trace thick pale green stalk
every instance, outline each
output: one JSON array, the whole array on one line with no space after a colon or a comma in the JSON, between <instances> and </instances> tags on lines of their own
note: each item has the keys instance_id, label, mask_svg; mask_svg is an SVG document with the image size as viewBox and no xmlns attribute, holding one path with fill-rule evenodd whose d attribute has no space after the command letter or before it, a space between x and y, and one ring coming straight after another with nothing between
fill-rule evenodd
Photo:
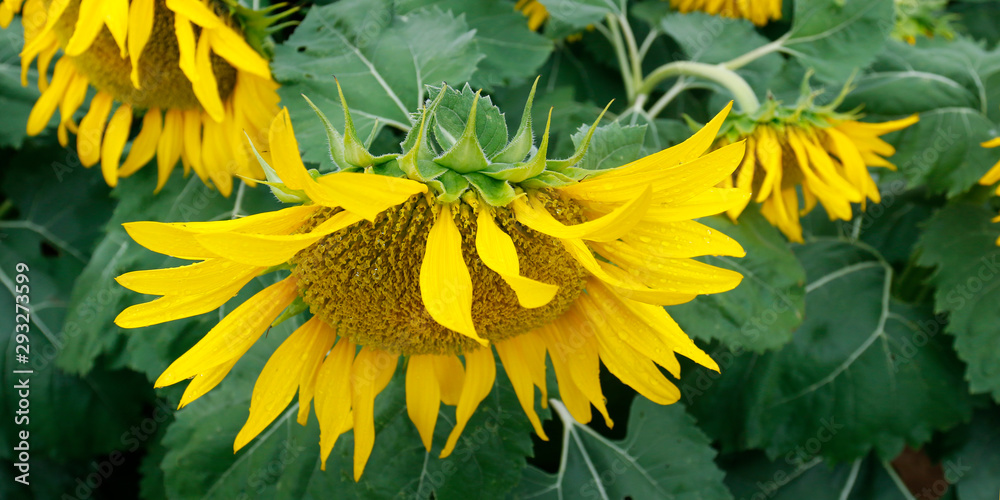
<instances>
[{"instance_id":1,"label":"thick pale green stalk","mask_svg":"<svg viewBox=\"0 0 1000 500\"><path fill-rule=\"evenodd\" d=\"M761 105L753 90L743 78L733 71L721 65L709 64L690 61L676 61L661 66L649 74L638 87L637 94L649 94L659 83L668 78L676 76L691 76L714 82L729 90L740 109L747 113L755 112Z\"/></svg>"}]
</instances>

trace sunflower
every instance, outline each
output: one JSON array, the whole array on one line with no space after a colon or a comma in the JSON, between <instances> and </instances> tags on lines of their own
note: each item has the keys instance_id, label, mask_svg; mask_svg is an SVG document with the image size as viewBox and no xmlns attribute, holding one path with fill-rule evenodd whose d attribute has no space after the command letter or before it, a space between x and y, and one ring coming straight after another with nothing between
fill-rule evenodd
<instances>
[{"instance_id":1,"label":"sunflower","mask_svg":"<svg viewBox=\"0 0 1000 500\"><path fill-rule=\"evenodd\" d=\"M538 31L549 18L549 12L543 4L537 0L518 0L514 8L528 18L528 27L533 31Z\"/></svg>"},{"instance_id":2,"label":"sunflower","mask_svg":"<svg viewBox=\"0 0 1000 500\"><path fill-rule=\"evenodd\" d=\"M268 60L250 42L258 47L270 29L267 25L288 13L266 18L267 11L257 12L214 0L138 0L115 2L96 0L28 0L22 5L25 43L21 56L22 85L28 85L27 72L36 57L41 95L28 117L27 133L34 136L44 130L58 107L59 111L58 138L63 147L68 144L68 132L76 133L80 161L86 168L99 163L107 185L115 186L119 177L127 177L157 157L160 190L179 159L188 173L192 168L200 178L228 196L232 188L232 175L258 179L264 174L252 157L244 131L257 140L265 138L268 125L278 110L277 84L271 78ZM89 86L96 90L85 116L76 124L73 116L84 102ZM0 21L9 21L10 13L20 11L20 0L4 0ZM134 119L141 117L142 125L123 161L122 157ZM59 49L64 54L56 61L51 82L46 80L49 66ZM244 30L242 23L255 26Z\"/></svg>"},{"instance_id":3,"label":"sunflower","mask_svg":"<svg viewBox=\"0 0 1000 500\"><path fill-rule=\"evenodd\" d=\"M950 40L954 38L955 32L952 25L960 16L946 13L948 0L894 0L895 14L895 26L890 34L893 38L907 42L911 45L915 45L918 36L933 38L937 36Z\"/></svg>"},{"instance_id":4,"label":"sunflower","mask_svg":"<svg viewBox=\"0 0 1000 500\"><path fill-rule=\"evenodd\" d=\"M748 19L758 26L763 26L773 20L780 20L782 16L782 0L670 0L671 6L683 14L695 11L700 11L713 15L720 15L724 17Z\"/></svg>"},{"instance_id":5,"label":"sunflower","mask_svg":"<svg viewBox=\"0 0 1000 500\"><path fill-rule=\"evenodd\" d=\"M227 221L188 223L133 222L124 226L134 240L154 252L199 262L178 268L129 272L116 279L129 290L163 297L124 310L115 320L120 327L137 328L204 313L220 307L253 278L282 267L292 272L244 302L164 371L154 384L160 388L192 378L181 400L182 407L214 388L280 314L282 318L308 308L312 316L279 346L262 370L253 391L247 423L235 438L234 451L242 448L270 424L298 393L298 422L305 424L313 401L320 427L322 468L339 435L354 429L354 477L359 480L374 444L373 401L394 376L400 356L405 360L406 407L429 453L441 403L456 406L456 423L439 455L449 456L478 404L491 392L496 372L495 349L528 418L540 437L547 439L535 408L536 386L546 407L546 354L552 361L563 402L578 421L589 422L592 404L611 426L598 378L600 363L639 393L660 404L677 402L680 393L656 365L679 377L678 354L717 371L718 365L692 342L662 307L734 288L743 276L691 259L703 255L745 255L736 241L690 219L719 213L748 199L745 190L714 187L737 167L745 147L737 143L705 155L728 111L729 107L686 142L607 172L579 168L596 122L571 159L547 160L548 126L537 148L532 147L530 97L514 139L500 141L493 125L477 129L477 120L503 118L489 100L466 90L443 88L423 110L403 144L404 153L374 156L358 141L346 103L343 135L317 110L329 134L332 158L341 170L325 175L311 175L302 164L288 111L283 109L270 125L271 165L265 166L269 184L280 199L303 202L277 211ZM459 109L469 112L466 121L449 129Z\"/></svg>"},{"instance_id":6,"label":"sunflower","mask_svg":"<svg viewBox=\"0 0 1000 500\"><path fill-rule=\"evenodd\" d=\"M762 204L761 213L791 241L803 243L800 218L811 211L818 203L822 204L831 220L849 220L853 217L852 203L858 203L864 209L868 200L878 203L880 199L878 188L867 167L884 167L894 171L896 166L884 158L895 154L895 148L879 136L903 129L918 121L917 115L897 120L879 123L860 122L856 114L832 112L841 100L823 108L813 108L811 95L794 108L784 108L779 102L770 100L754 114L732 114L715 147L724 147L736 141L746 141L746 153L740 166L732 176L726 178L719 186L751 190L754 200ZM726 212L735 221L746 207L744 203L731 208Z\"/></svg>"}]
</instances>

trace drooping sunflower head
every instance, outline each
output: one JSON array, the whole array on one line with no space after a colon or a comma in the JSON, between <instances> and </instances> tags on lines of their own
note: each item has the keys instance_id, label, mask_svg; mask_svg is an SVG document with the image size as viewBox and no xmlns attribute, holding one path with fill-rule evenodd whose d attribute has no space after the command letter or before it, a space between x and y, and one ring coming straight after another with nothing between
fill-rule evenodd
<instances>
[{"instance_id":1,"label":"drooping sunflower head","mask_svg":"<svg viewBox=\"0 0 1000 500\"><path fill-rule=\"evenodd\" d=\"M327 127L331 156L339 171L323 175L304 168L287 110L279 113L270 127L270 163L263 163L268 185L280 199L300 205L231 221L177 224L142 222L125 224L131 237L153 251L200 262L182 268L132 272L117 278L126 288L163 297L125 310L115 321L122 327L146 326L214 310L257 276L283 267L292 271L238 307L160 376L157 387L193 378L182 400L182 406L213 389L274 320L309 311L312 317L283 342L266 365L254 389L249 419L234 443L238 451L274 420L299 391L299 421L305 425L313 399L320 426L323 464L339 435L353 428L355 439L355 479L360 478L374 442L373 400L391 379L400 357L405 359L407 410L429 452L441 402L456 406L456 424L439 454L450 455L472 413L491 390L495 376L494 348L532 425L545 438L536 410L535 386L546 406L546 354L552 361L565 407L581 422L590 421L592 404L610 424L598 378L600 364L646 397L663 405L677 401L681 393L658 368L680 376L677 353L715 370L719 367L684 334L662 307L734 288L742 276L692 259L704 255L743 256L743 249L732 239L692 220L745 203L749 193L739 189L715 187L738 166L745 146L739 142L706 155L729 108L684 143L614 169L592 170L584 160L593 125L570 159L548 159L548 128L534 147L529 99L518 129L509 137L502 113L478 92L431 88L432 99L417 114L399 153L372 154L358 138L345 102L345 130L337 131L320 111L316 113Z\"/></svg>"},{"instance_id":2,"label":"drooping sunflower head","mask_svg":"<svg viewBox=\"0 0 1000 500\"><path fill-rule=\"evenodd\" d=\"M738 140L746 140L747 152L738 170L720 185L733 186L751 191L753 200L762 204L761 213L791 241L803 242L800 218L821 203L831 220L850 220L853 215L852 204L860 204L863 210L869 199L877 204L880 200L879 190L867 167L884 167L895 171L895 165L885 159L895 153L894 147L879 137L885 134L902 129L918 121L917 115L893 121L878 123L861 122L857 112L835 112L847 90L830 105L818 106L813 103L814 95L804 84L803 98L794 106L784 106L781 102L770 99L755 113L734 113L729 118L715 147L722 147ZM745 208L745 204L728 209L729 216L735 220Z\"/></svg>"},{"instance_id":3,"label":"drooping sunflower head","mask_svg":"<svg viewBox=\"0 0 1000 500\"><path fill-rule=\"evenodd\" d=\"M103 0L26 0L22 17L26 42L21 55L22 85L27 85L27 71L37 57L41 95L28 118L27 131L31 136L42 132L58 107L60 115L57 134L62 145L68 145L68 132L77 133L77 149L82 165L89 167L100 162L105 181L112 187L157 156L160 188L178 161L228 196L234 175L257 177L263 174L250 154L243 131L256 138L265 137L268 124L277 111L277 85L272 81L267 59L262 52L268 25L288 13L267 17L271 10L256 12L219 0L138 0L115 2ZM142 127L125 159L121 159L134 118L142 117ZM97 90L84 117L78 124L74 115L84 101L89 86ZM63 53L56 63L51 83L46 80L49 64L60 49ZM18 11L19 0L4 0L5 10Z\"/></svg>"},{"instance_id":4,"label":"drooping sunflower head","mask_svg":"<svg viewBox=\"0 0 1000 500\"><path fill-rule=\"evenodd\" d=\"M948 0L895 0L895 24L891 35L894 39L905 41L912 45L916 43L917 37L922 36L928 38L940 37L949 40L953 39L955 34L952 24L959 17L954 14L945 14Z\"/></svg>"},{"instance_id":5,"label":"drooping sunflower head","mask_svg":"<svg viewBox=\"0 0 1000 500\"><path fill-rule=\"evenodd\" d=\"M669 0L672 7L683 13L698 11L713 15L719 15L724 17L748 19L758 26L763 26L773 20L780 20L782 16L782 0Z\"/></svg>"},{"instance_id":6,"label":"drooping sunflower head","mask_svg":"<svg viewBox=\"0 0 1000 500\"><path fill-rule=\"evenodd\" d=\"M1000 196L1000 162L997 162L979 181L979 185L989 186L996 185L996 195ZM994 148L1000 146L1000 137L981 143L981 147ZM993 219L993 222L1000 222L1000 216ZM998 238L997 245L1000 245L1000 238Z\"/></svg>"}]
</instances>

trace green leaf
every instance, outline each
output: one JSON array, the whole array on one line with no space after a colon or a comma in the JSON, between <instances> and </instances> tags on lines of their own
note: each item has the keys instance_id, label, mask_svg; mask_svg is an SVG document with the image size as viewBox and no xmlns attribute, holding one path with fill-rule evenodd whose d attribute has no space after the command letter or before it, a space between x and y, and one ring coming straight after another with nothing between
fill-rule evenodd
<instances>
[{"instance_id":1,"label":"green leaf","mask_svg":"<svg viewBox=\"0 0 1000 500\"><path fill-rule=\"evenodd\" d=\"M534 467L528 467L517 491L519 497L536 499L591 498L663 498L700 500L733 498L722 484L723 475L713 462L716 453L705 436L680 404L661 406L637 396L631 406L627 437L621 441L613 441L599 434L587 426L579 424L556 399L552 404L563 424L562 461L557 474L550 474Z\"/></svg>"},{"instance_id":2,"label":"green leaf","mask_svg":"<svg viewBox=\"0 0 1000 500\"><path fill-rule=\"evenodd\" d=\"M509 85L534 76L553 50L553 43L543 36L529 29L525 17L511 7L509 2L501 0L481 0L474 2L459 0L396 0L398 15L406 15L411 12L434 6L442 10L464 15L469 27L475 30L475 43L484 56L470 82L474 87L488 90Z\"/></svg>"},{"instance_id":3,"label":"green leaf","mask_svg":"<svg viewBox=\"0 0 1000 500\"><path fill-rule=\"evenodd\" d=\"M838 82L846 80L857 68L867 66L880 51L894 25L894 9L892 0L795 0L793 22L787 39L783 44L783 51L799 59L804 66L813 68L820 78Z\"/></svg>"},{"instance_id":4,"label":"green leaf","mask_svg":"<svg viewBox=\"0 0 1000 500\"><path fill-rule=\"evenodd\" d=\"M769 39L758 33L753 24L748 20L727 18L697 12L669 15L661 20L659 27L679 44L690 60L713 64L724 63L770 43ZM778 53L770 53L737 70L757 91L759 98L766 95L766 83L783 68L783 59Z\"/></svg>"},{"instance_id":5,"label":"green leaf","mask_svg":"<svg viewBox=\"0 0 1000 500\"><path fill-rule=\"evenodd\" d=\"M252 386L267 357L290 331L290 321L275 328L242 359L219 388L177 413L177 420L163 441L169 450L163 462L169 498L232 499L244 494L254 497L279 499L318 498L428 498L432 495L443 500L462 498L500 498L515 485L525 464L525 456L531 454L531 428L503 371L498 365L497 384L470 420L452 456L442 460L437 457L455 421L452 409L443 410L436 427L432 453L426 452L405 408L404 365L401 361L394 380L375 400L376 443L360 483L353 480L353 432L348 432L338 440L323 472L319 462L319 428L314 416L304 428L295 422L298 405L294 402L269 428L234 456L232 449L233 439L247 418Z\"/></svg>"},{"instance_id":6,"label":"green leaf","mask_svg":"<svg viewBox=\"0 0 1000 500\"><path fill-rule=\"evenodd\" d=\"M943 461L945 477L952 484L957 483L957 497L961 500L991 500L1000 487L997 481L1000 476L1000 428L997 424L1000 413L994 408L977 412L968 431L969 437L966 443L951 456Z\"/></svg>"},{"instance_id":7,"label":"green leaf","mask_svg":"<svg viewBox=\"0 0 1000 500\"><path fill-rule=\"evenodd\" d=\"M458 83L469 80L483 56L477 47L474 36L463 16L443 12L435 8L415 11L403 17L395 16L387 0L379 2L351 0L313 8L288 40L276 47L272 68L275 77L282 85L279 92L285 105L289 107L304 160L332 169L325 129L300 94L305 94L327 115L336 127L343 129L343 115L336 89L335 76L341 82L359 137L366 137L376 124L406 131L411 127L411 114L425 101L425 84Z\"/></svg>"},{"instance_id":8,"label":"green leaf","mask_svg":"<svg viewBox=\"0 0 1000 500\"><path fill-rule=\"evenodd\" d=\"M550 15L546 31L546 35L554 39L559 39L584 29L588 26L602 22L607 14L618 15L622 13L622 3L618 0L538 0L546 9Z\"/></svg>"},{"instance_id":9,"label":"green leaf","mask_svg":"<svg viewBox=\"0 0 1000 500\"><path fill-rule=\"evenodd\" d=\"M929 191L952 196L965 192L979 180L1000 157L1000 150L983 148L980 144L996 135L993 124L977 111L967 108L940 108L920 114L919 122L896 133L891 141L896 147L896 154L890 160L899 167L900 173L908 179L912 187L926 185Z\"/></svg>"},{"instance_id":10,"label":"green leaf","mask_svg":"<svg viewBox=\"0 0 1000 500\"><path fill-rule=\"evenodd\" d=\"M792 339L792 332L802 323L805 307L805 272L778 231L763 218L755 206L749 206L736 224L721 216L706 218L700 221L737 240L748 253L744 258L720 257L707 257L701 260L707 263L739 272L745 277L737 288L725 293L700 296L690 303L669 307L668 311L690 336L703 339L716 339L731 347L739 346L750 351L760 352L781 347Z\"/></svg>"},{"instance_id":11,"label":"green leaf","mask_svg":"<svg viewBox=\"0 0 1000 500\"><path fill-rule=\"evenodd\" d=\"M935 310L948 313L947 332L955 336L955 348L967 367L966 377L973 393L990 393L996 401L1000 401L1000 367L996 362L995 354L1000 348L1000 308L996 307L1000 292L996 285L1000 276L1000 248L995 243L1000 234L1000 226L989 221L996 213L982 207L965 204L956 204L944 208L931 218L919 243L920 255L918 264L937 268L929 281L935 288Z\"/></svg>"},{"instance_id":12,"label":"green leaf","mask_svg":"<svg viewBox=\"0 0 1000 500\"><path fill-rule=\"evenodd\" d=\"M846 98L843 107L848 110L862 105L865 112L883 115L903 115L952 107L967 107L975 109L985 109L986 103L982 101L983 80L996 70L997 54L988 53L979 45L968 40L961 39L953 41L941 42L922 41L918 47L892 40L872 65L872 71L858 77L854 83L856 87Z\"/></svg>"},{"instance_id":13,"label":"green leaf","mask_svg":"<svg viewBox=\"0 0 1000 500\"><path fill-rule=\"evenodd\" d=\"M840 241L819 239L795 249L807 275L805 319L790 343L779 351L756 356L738 349L731 353L716 353L723 375L694 374L682 379L682 392L707 431L723 438L724 444L731 448L760 447L775 459L813 442L800 459L807 461L818 455L837 461L855 460L874 450L883 460L896 456L906 444L917 446L928 441L934 431L946 429L969 418L972 403L961 377L961 366L951 350L948 337L941 334L941 319L919 308L894 303L889 296L892 269L869 248ZM741 427L734 415L745 415L745 427Z\"/></svg>"},{"instance_id":14,"label":"green leaf","mask_svg":"<svg viewBox=\"0 0 1000 500\"><path fill-rule=\"evenodd\" d=\"M640 158L647 127L643 125L636 126L630 125L623 126L616 121L596 129L590 141L589 146L583 158L575 167L586 170L602 170L615 168L624 165ZM572 137L574 144L578 147L582 144L590 127L586 125L582 125Z\"/></svg>"},{"instance_id":15,"label":"green leaf","mask_svg":"<svg viewBox=\"0 0 1000 500\"><path fill-rule=\"evenodd\" d=\"M738 455L725 465L727 485L737 498L767 498L773 500L799 500L803 498L822 500L862 499L869 500L906 500L914 498L890 476L889 466L873 457L855 460L851 463L834 466L828 465L818 458L805 462L787 459L770 462L763 454L753 452Z\"/></svg>"},{"instance_id":16,"label":"green leaf","mask_svg":"<svg viewBox=\"0 0 1000 500\"><path fill-rule=\"evenodd\" d=\"M4 109L4 119L0 121L0 147L21 147L26 135L27 120L34 103L41 94L35 85L37 81L37 70L32 67L28 73L29 87L21 87L20 53L23 47L23 29L20 16L15 16L8 27L3 30L3 40L0 44L0 109Z\"/></svg>"}]
</instances>

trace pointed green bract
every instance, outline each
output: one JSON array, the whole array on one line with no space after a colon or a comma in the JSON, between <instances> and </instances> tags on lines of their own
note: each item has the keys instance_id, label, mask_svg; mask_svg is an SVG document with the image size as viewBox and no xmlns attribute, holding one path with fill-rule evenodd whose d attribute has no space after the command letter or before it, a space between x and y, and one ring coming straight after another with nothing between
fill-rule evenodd
<instances>
[{"instance_id":1,"label":"pointed green bract","mask_svg":"<svg viewBox=\"0 0 1000 500\"><path fill-rule=\"evenodd\" d=\"M505 117L488 97L466 85L460 90L443 84L439 87L426 86L427 99L420 110L410 114L411 127L401 145L402 153L375 155L368 150L366 143L372 142L372 136L364 143L358 138L344 94L338 83L338 92L344 112L344 131L337 131L321 110L306 98L325 128L330 145L330 156L340 171L364 171L380 175L407 178L427 184L441 202L455 202L468 193L493 206L506 206L519 196L522 189L542 189L566 186L600 173L606 169L580 168L603 113L590 127L571 157L559 160L548 159L552 112L551 108L539 146L532 152L533 136L531 110L537 83L536 79L525 105L520 124L512 138L508 138ZM285 189L276 178L272 179L273 170L259 159L269 177L267 183L281 200L305 195Z\"/></svg>"}]
</instances>

